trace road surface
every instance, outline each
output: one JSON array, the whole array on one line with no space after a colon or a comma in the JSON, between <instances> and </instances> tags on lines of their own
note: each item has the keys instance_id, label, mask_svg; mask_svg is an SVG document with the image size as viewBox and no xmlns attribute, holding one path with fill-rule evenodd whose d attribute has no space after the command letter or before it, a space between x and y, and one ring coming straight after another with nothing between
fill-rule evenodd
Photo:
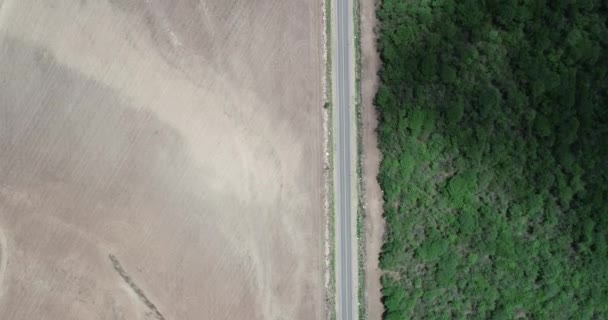
<instances>
[{"instance_id":1,"label":"road surface","mask_svg":"<svg viewBox=\"0 0 608 320\"><path fill-rule=\"evenodd\" d=\"M336 267L337 293L336 303L337 320L348 320L357 319L358 304L357 299L357 260L356 230L356 184L356 125L354 105L354 50L353 13L352 0L332 0L332 25L333 97L335 104L334 130L335 134L335 186L337 221L336 228Z\"/></svg>"}]
</instances>

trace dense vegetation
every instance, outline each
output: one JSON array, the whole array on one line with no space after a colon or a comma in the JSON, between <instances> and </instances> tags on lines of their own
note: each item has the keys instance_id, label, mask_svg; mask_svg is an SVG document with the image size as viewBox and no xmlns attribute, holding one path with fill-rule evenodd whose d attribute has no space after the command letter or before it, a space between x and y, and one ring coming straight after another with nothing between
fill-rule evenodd
<instances>
[{"instance_id":1,"label":"dense vegetation","mask_svg":"<svg viewBox=\"0 0 608 320\"><path fill-rule=\"evenodd\" d=\"M496 1L450 0L423 1L383 0L378 11L380 26L379 48L384 65L381 70L381 84L376 100L380 114L379 141L384 156L379 179L385 194L385 213L388 229L382 256L385 319L485 319L608 319L608 30L608 2L597 0Z\"/></svg>"}]
</instances>

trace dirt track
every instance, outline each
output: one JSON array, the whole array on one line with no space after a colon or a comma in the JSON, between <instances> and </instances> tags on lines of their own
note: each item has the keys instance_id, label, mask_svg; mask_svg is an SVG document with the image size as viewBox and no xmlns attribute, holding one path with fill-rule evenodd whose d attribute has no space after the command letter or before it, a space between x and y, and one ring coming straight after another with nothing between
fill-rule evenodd
<instances>
[{"instance_id":1,"label":"dirt track","mask_svg":"<svg viewBox=\"0 0 608 320\"><path fill-rule=\"evenodd\" d=\"M113 256L166 319L321 319L324 315L323 255L322 104L321 1L171 1L172 7L161 5L170 1L0 0L0 233L5 234L1 244L0 307L0 319L152 319L155 315L116 271L108 256Z\"/></svg>"}]
</instances>

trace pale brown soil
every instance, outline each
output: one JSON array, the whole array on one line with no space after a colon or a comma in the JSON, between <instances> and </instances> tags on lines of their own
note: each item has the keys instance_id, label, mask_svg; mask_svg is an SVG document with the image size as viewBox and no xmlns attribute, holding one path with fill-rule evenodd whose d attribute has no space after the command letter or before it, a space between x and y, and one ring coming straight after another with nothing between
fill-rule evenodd
<instances>
[{"instance_id":1,"label":"pale brown soil","mask_svg":"<svg viewBox=\"0 0 608 320\"><path fill-rule=\"evenodd\" d=\"M377 0L359 0L360 4L361 50L361 84L362 150L363 195L365 214L365 257L366 277L365 281L366 289L366 305L367 319L374 320L382 318L383 306L381 302L381 288L380 279L381 273L378 263L379 254L382 246L384 233L383 204L382 192L378 184L377 179L381 157L377 144L377 115L373 101L378 85L377 73L379 69L380 62L376 47L376 37L375 28L377 23L375 13Z\"/></svg>"},{"instance_id":2,"label":"pale brown soil","mask_svg":"<svg viewBox=\"0 0 608 320\"><path fill-rule=\"evenodd\" d=\"M102 0L0 0L0 319L158 319L160 313L166 319L321 319L325 311L323 220L322 1L275 0L222 1Z\"/></svg>"}]
</instances>

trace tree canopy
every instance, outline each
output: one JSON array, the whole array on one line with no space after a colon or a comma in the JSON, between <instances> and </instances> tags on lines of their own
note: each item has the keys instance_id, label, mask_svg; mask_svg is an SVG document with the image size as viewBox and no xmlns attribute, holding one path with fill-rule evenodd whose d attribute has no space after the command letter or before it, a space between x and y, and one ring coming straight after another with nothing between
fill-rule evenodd
<instances>
[{"instance_id":1,"label":"tree canopy","mask_svg":"<svg viewBox=\"0 0 608 320\"><path fill-rule=\"evenodd\" d=\"M378 178L385 194L386 239L381 259L383 291L386 319L449 319L603 319L608 318L608 53L608 3L600 0L571 1L383 0L377 12L380 24L378 45L383 63L380 74L381 84L376 97L376 105L380 114L379 141L383 159Z\"/></svg>"}]
</instances>

